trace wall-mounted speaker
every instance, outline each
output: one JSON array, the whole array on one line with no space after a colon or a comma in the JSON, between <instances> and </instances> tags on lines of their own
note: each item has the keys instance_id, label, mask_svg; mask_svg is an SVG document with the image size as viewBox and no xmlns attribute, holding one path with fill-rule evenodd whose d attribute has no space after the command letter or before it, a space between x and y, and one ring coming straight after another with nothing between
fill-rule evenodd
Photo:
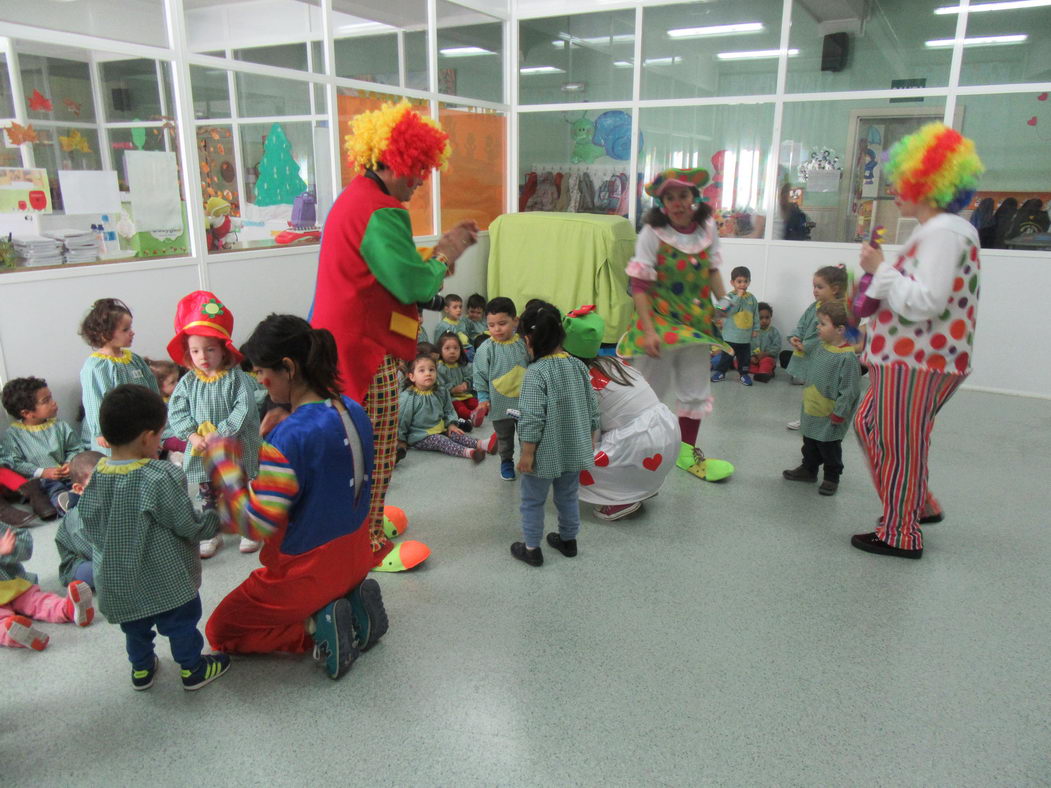
<instances>
[{"instance_id":1,"label":"wall-mounted speaker","mask_svg":"<svg viewBox=\"0 0 1051 788\"><path fill-rule=\"evenodd\" d=\"M821 67L822 71L840 72L847 66L849 50L849 35L845 32L826 34L823 39Z\"/></svg>"}]
</instances>

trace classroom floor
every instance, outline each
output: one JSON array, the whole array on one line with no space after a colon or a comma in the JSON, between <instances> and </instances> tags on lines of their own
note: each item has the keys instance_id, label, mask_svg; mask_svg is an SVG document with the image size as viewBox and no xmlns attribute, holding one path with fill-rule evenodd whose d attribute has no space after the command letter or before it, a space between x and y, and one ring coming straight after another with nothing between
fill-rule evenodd
<instances>
[{"instance_id":1,"label":"classroom floor","mask_svg":"<svg viewBox=\"0 0 1051 788\"><path fill-rule=\"evenodd\" d=\"M661 493L635 518L608 525L586 515L575 560L547 548L541 570L512 560L507 547L519 537L516 484L501 481L493 457L476 469L467 461L413 451L398 468L388 500L411 513L410 535L430 544L433 558L413 573L378 576L392 624L388 635L339 682L329 681L308 660L281 656L236 658L230 673L198 693L183 692L164 640L157 684L146 693L132 692L121 632L103 620L82 631L68 625L43 625L53 638L45 653L4 650L0 743L4 785L224 785L329 783L383 785L1048 785L1051 780L1051 532L1048 528L1049 402L963 391L947 406L934 432L932 486L948 512L945 522L928 527L922 561L872 556L850 548L850 534L873 529L878 503L853 438L844 442L846 471L836 498L822 498L814 486L781 480L781 471L798 463L800 436L783 425L797 414L800 391L783 378L746 390L733 374L716 388L716 412L701 430L705 451L738 464L734 478L714 486L674 470ZM206 613L257 564L228 536L226 548L204 565L203 601ZM57 590L53 522L33 529L37 551L29 564L47 589Z\"/></svg>"}]
</instances>

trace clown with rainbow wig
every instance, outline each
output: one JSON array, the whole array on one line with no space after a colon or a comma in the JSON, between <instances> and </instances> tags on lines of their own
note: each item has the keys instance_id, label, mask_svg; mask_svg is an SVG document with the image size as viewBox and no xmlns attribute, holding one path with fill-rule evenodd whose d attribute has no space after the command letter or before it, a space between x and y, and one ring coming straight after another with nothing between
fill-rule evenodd
<instances>
[{"instance_id":1,"label":"clown with rainbow wig","mask_svg":"<svg viewBox=\"0 0 1051 788\"><path fill-rule=\"evenodd\" d=\"M854 535L851 545L870 553L920 559L924 548L920 525L942 521L943 508L928 489L928 453L935 416L970 373L979 287L979 238L973 226L956 213L971 202L983 167L972 141L940 123L930 123L900 141L891 149L885 170L902 217L916 219L919 223L894 262L884 259L881 249L866 243L862 247L860 265L873 278L865 294L881 303L868 322L868 338L863 359L869 368L871 384L857 412L854 425L869 462L883 511L874 532Z\"/></svg>"},{"instance_id":2,"label":"clown with rainbow wig","mask_svg":"<svg viewBox=\"0 0 1051 788\"><path fill-rule=\"evenodd\" d=\"M347 158L358 174L336 199L324 225L311 323L314 327L329 329L336 340L343 393L364 405L374 429L375 459L369 529L377 570L396 571L413 568L427 558L430 550L420 541L405 541L393 546L387 536L391 519L385 517L385 497L396 455L398 415L397 364L415 356L418 327L418 302L430 301L442 287L444 278L453 272L456 259L476 240L478 228L473 221L464 222L443 235L426 260L415 247L409 214L404 206L436 167L444 166L450 154L448 136L437 122L422 115L406 101L355 116L345 146Z\"/></svg>"}]
</instances>

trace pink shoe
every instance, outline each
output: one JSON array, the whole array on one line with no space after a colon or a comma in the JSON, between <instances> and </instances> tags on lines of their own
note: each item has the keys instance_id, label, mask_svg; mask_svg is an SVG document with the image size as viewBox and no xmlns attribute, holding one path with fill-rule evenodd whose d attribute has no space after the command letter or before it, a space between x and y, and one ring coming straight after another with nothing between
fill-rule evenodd
<instances>
[{"instance_id":1,"label":"pink shoe","mask_svg":"<svg viewBox=\"0 0 1051 788\"><path fill-rule=\"evenodd\" d=\"M498 450L498 437L495 431L488 441L486 450L489 455L495 455Z\"/></svg>"},{"instance_id":2,"label":"pink shoe","mask_svg":"<svg viewBox=\"0 0 1051 788\"><path fill-rule=\"evenodd\" d=\"M20 646L38 651L43 651L49 643L49 636L41 630L34 627L33 621L23 616L17 615L4 620L3 625L10 639Z\"/></svg>"},{"instance_id":3,"label":"pink shoe","mask_svg":"<svg viewBox=\"0 0 1051 788\"><path fill-rule=\"evenodd\" d=\"M85 627L92 623L95 613L91 588L85 581L73 581L67 587L67 601L69 608L70 619L79 626Z\"/></svg>"},{"instance_id":4,"label":"pink shoe","mask_svg":"<svg viewBox=\"0 0 1051 788\"><path fill-rule=\"evenodd\" d=\"M619 505L609 505L600 507L595 510L595 516L606 521L613 521L621 519L628 516L641 509L643 502L636 502L632 503Z\"/></svg>"},{"instance_id":5,"label":"pink shoe","mask_svg":"<svg viewBox=\"0 0 1051 788\"><path fill-rule=\"evenodd\" d=\"M474 428L480 427L485 418L486 412L480 408L477 408L471 413L470 420Z\"/></svg>"}]
</instances>

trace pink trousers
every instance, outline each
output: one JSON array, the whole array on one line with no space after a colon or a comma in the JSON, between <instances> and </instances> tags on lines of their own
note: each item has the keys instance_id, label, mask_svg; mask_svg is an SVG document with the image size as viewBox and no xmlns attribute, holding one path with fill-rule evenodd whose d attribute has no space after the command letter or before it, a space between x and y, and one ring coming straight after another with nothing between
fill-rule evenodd
<instances>
[{"instance_id":1,"label":"pink trousers","mask_svg":"<svg viewBox=\"0 0 1051 788\"><path fill-rule=\"evenodd\" d=\"M67 598L41 590L38 585L33 585L19 596L0 606L0 646L21 648L21 646L10 639L3 624L5 620L15 615L22 615L35 620L53 623L71 622L70 603Z\"/></svg>"}]
</instances>

